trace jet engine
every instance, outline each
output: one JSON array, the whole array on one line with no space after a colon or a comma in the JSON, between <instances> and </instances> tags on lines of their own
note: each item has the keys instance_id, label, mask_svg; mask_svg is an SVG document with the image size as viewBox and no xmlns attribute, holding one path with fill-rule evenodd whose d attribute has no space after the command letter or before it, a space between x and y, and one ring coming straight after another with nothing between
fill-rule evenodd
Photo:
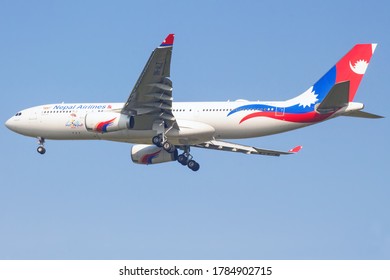
<instances>
[{"instance_id":1,"label":"jet engine","mask_svg":"<svg viewBox=\"0 0 390 280\"><path fill-rule=\"evenodd\" d=\"M162 148L152 145L146 145L138 144L140 145L136 145L132 146L131 151L131 158L134 163L141 164L147 164L145 165L161 163L172 161L176 161L177 159L178 153L176 149L174 153L169 153Z\"/></svg>"},{"instance_id":2,"label":"jet engine","mask_svg":"<svg viewBox=\"0 0 390 280\"><path fill-rule=\"evenodd\" d=\"M111 112L91 112L86 115L85 120L85 126L87 130L97 132L104 133L121 130L130 128L130 116L119 113Z\"/></svg>"}]
</instances>

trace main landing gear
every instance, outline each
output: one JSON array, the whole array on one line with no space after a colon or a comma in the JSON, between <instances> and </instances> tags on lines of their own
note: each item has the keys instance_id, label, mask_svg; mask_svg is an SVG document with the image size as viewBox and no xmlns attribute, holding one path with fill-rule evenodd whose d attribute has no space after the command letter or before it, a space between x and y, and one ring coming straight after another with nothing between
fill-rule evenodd
<instances>
[{"instance_id":1,"label":"main landing gear","mask_svg":"<svg viewBox=\"0 0 390 280\"><path fill-rule=\"evenodd\" d=\"M184 146L184 152L177 157L177 161L184 166L188 166L188 168L194 171L198 171L200 168L200 164L195 161L190 153L190 147L188 146ZM153 144L157 146L157 147L161 147L166 151L169 153L173 153L176 151L176 147L165 139L163 138L165 138L163 134L159 134L155 136L152 139Z\"/></svg>"},{"instance_id":2,"label":"main landing gear","mask_svg":"<svg viewBox=\"0 0 390 280\"><path fill-rule=\"evenodd\" d=\"M184 148L184 152L182 154L178 155L177 161L184 166L187 165L190 170L197 171L201 168L200 167L199 163L195 161L190 153L190 148L189 146L185 146Z\"/></svg>"},{"instance_id":3,"label":"main landing gear","mask_svg":"<svg viewBox=\"0 0 390 280\"><path fill-rule=\"evenodd\" d=\"M153 144L157 146L158 147L163 147L163 149L169 153L173 153L176 151L176 147L172 144L168 142L162 134L158 134L158 135L153 137L152 140Z\"/></svg>"},{"instance_id":4,"label":"main landing gear","mask_svg":"<svg viewBox=\"0 0 390 280\"><path fill-rule=\"evenodd\" d=\"M43 155L44 153L45 155L46 149L44 147L44 145L45 139L41 137L38 137L38 143L39 145L37 149L37 152Z\"/></svg>"}]
</instances>

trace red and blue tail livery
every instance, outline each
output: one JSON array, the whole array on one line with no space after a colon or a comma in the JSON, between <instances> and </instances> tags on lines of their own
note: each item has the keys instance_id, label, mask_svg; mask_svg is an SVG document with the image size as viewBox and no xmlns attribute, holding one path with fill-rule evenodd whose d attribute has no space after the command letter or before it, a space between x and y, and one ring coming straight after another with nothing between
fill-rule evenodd
<instances>
[{"instance_id":1,"label":"red and blue tail livery","mask_svg":"<svg viewBox=\"0 0 390 280\"><path fill-rule=\"evenodd\" d=\"M300 95L285 101L271 101L267 102L242 100L223 102L173 102L173 85L170 75L171 61L174 39L174 34L169 34L160 45L155 48L145 66L127 100L121 103L46 104L19 111L4 124L11 130L22 135L38 138L39 144L37 150L41 155L46 152L44 145L46 139L61 140L72 140L76 139L93 140L97 139L117 142L134 143L129 154L134 163L148 165L176 161L194 171L198 171L200 166L191 153L193 147L246 154L276 156L296 154L303 148L299 145L283 151L260 148L253 146L233 143L228 139L237 139L259 137L290 131L340 116L346 116L375 119L382 116L362 111L365 105L354 101L356 93L376 48L376 44L357 44L315 83ZM198 84L194 78L191 87Z\"/></svg>"},{"instance_id":2,"label":"red and blue tail livery","mask_svg":"<svg viewBox=\"0 0 390 280\"><path fill-rule=\"evenodd\" d=\"M348 95L348 101L352 102L361 81L365 73L372 56L376 48L376 44L357 44L323 76L312 86L306 91L300 95L284 102L264 102L256 104L250 104L237 107L228 113L229 116L238 112L245 111L251 112L242 117L238 123L242 123L256 117L263 117L270 118L297 123L313 123L325 120L333 115L337 111L319 112L316 110L317 106L323 102L326 96L330 93L332 88L337 84L348 81L349 85L348 93L344 93Z\"/></svg>"},{"instance_id":3,"label":"red and blue tail livery","mask_svg":"<svg viewBox=\"0 0 390 280\"><path fill-rule=\"evenodd\" d=\"M339 83L345 81L350 81L349 102L353 101L357 90L362 79L370 62L372 56L376 48L377 44L358 44L353 47L351 51L346 54L336 65L336 74L335 83Z\"/></svg>"}]
</instances>

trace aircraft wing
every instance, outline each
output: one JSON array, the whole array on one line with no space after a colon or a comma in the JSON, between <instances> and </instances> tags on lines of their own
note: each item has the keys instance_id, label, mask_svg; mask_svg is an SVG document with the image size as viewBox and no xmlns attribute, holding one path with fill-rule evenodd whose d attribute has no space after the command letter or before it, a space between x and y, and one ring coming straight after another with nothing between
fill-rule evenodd
<instances>
[{"instance_id":1,"label":"aircraft wing","mask_svg":"<svg viewBox=\"0 0 390 280\"><path fill-rule=\"evenodd\" d=\"M156 121L164 121L166 127L173 127L179 129L175 118L172 113L172 83L170 79L170 67L172 51L174 39L174 34L169 34L161 44L161 45L154 50L151 55L135 85L127 101L120 112L134 117L132 124L133 128L142 130L151 129Z\"/></svg>"},{"instance_id":2,"label":"aircraft wing","mask_svg":"<svg viewBox=\"0 0 390 280\"><path fill-rule=\"evenodd\" d=\"M222 141L214 140L206 142L200 144L194 145L192 146L197 147L211 149L225 151L238 152L248 154L254 154L270 156L278 156L283 155L294 154L300 151L302 147L303 146L298 146L286 152L284 151L279 151L263 149L254 147Z\"/></svg>"}]
</instances>

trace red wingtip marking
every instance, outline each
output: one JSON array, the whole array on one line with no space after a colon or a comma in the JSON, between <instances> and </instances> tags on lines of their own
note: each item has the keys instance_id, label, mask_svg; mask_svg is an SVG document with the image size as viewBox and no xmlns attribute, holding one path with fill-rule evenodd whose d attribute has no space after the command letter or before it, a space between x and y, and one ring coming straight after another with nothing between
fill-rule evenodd
<instances>
[{"instance_id":1,"label":"red wingtip marking","mask_svg":"<svg viewBox=\"0 0 390 280\"><path fill-rule=\"evenodd\" d=\"M176 35L172 34L169 34L161 44L160 46L168 46L173 45L174 41L174 36Z\"/></svg>"},{"instance_id":2,"label":"red wingtip marking","mask_svg":"<svg viewBox=\"0 0 390 280\"><path fill-rule=\"evenodd\" d=\"M294 148L289 150L289 152L294 153L295 153L299 152L302 148L302 146L296 146L298 147L294 147Z\"/></svg>"}]
</instances>

